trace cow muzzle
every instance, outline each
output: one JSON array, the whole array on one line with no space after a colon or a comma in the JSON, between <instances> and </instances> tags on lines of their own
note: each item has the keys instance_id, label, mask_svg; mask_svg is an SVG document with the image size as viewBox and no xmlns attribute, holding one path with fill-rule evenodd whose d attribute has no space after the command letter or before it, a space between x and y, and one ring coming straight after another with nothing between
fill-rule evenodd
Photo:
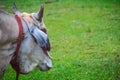
<instances>
[{"instance_id":1,"label":"cow muzzle","mask_svg":"<svg viewBox=\"0 0 120 80\"><path fill-rule=\"evenodd\" d=\"M52 60L50 58L49 60L45 62L40 65L38 65L38 68L42 71L47 71L51 69L52 67Z\"/></svg>"}]
</instances>

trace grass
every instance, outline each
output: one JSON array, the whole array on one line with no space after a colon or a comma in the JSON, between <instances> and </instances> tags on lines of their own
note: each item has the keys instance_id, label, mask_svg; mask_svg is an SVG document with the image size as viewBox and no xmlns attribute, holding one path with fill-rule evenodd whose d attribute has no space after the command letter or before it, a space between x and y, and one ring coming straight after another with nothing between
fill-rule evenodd
<instances>
[{"instance_id":1,"label":"grass","mask_svg":"<svg viewBox=\"0 0 120 80\"><path fill-rule=\"evenodd\" d=\"M51 52L50 53L53 58L53 59L54 68L47 72L41 72L37 69L35 69L30 73L26 75L22 75L20 76L20 80L120 80L120 1L118 0L65 0L47 0L45 5L45 9L44 20L48 29L49 36L52 46ZM43 2L44 1L37 0L33 1L29 0L15 0L20 10L24 12L36 12L39 8L39 4ZM3 78L3 80L14 80L15 78L15 73L9 65ZM2 7L8 11L8 12L13 13L10 9L14 0L1 0L1 4L5 6Z\"/></svg>"}]
</instances>

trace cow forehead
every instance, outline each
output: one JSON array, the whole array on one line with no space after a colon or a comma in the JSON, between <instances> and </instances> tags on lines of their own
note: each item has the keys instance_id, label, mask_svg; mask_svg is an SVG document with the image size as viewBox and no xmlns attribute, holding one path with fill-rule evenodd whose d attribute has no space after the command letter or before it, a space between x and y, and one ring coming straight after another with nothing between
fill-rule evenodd
<instances>
[{"instance_id":1,"label":"cow forehead","mask_svg":"<svg viewBox=\"0 0 120 80\"><path fill-rule=\"evenodd\" d=\"M37 43L40 47L46 51L50 51L50 44L47 34L40 30L36 27L35 26L31 26L30 31L31 35L34 37L37 42Z\"/></svg>"},{"instance_id":2,"label":"cow forehead","mask_svg":"<svg viewBox=\"0 0 120 80\"><path fill-rule=\"evenodd\" d=\"M30 13L32 14L26 13L25 12L21 14L21 17L28 21L29 23L37 25L40 29L46 29L46 27L43 21L41 22L36 19L36 17L37 13Z\"/></svg>"},{"instance_id":3,"label":"cow forehead","mask_svg":"<svg viewBox=\"0 0 120 80\"><path fill-rule=\"evenodd\" d=\"M25 12L21 14L21 17L28 21L30 23L34 23L34 21L32 17L32 14L26 13Z\"/></svg>"},{"instance_id":4,"label":"cow forehead","mask_svg":"<svg viewBox=\"0 0 120 80\"><path fill-rule=\"evenodd\" d=\"M44 22L39 22L34 15L36 15L36 13L29 14L27 13L22 13L22 17L28 21L29 23L28 22L29 27L28 25L30 32L30 33L34 38L39 46L46 51L50 51L50 44L47 34L46 35L47 32Z\"/></svg>"}]
</instances>

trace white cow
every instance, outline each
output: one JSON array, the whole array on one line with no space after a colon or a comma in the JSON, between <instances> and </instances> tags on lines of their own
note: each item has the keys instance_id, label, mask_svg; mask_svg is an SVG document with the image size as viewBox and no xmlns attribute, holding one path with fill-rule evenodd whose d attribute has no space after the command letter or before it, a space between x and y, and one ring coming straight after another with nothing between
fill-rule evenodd
<instances>
[{"instance_id":1,"label":"white cow","mask_svg":"<svg viewBox=\"0 0 120 80\"><path fill-rule=\"evenodd\" d=\"M0 11L0 77L2 77L6 68L9 63L11 63L12 67L17 71L15 72L22 73L28 73L34 69L32 68L38 67L41 71L45 71L49 70L52 66L52 61L49 55L50 45L48 39L46 28L44 23L42 19L43 15L43 13L44 9L43 4L38 12L39 13L31 13L33 14L24 13L18 14L20 13L16 8L15 12L20 18L23 23L27 25L27 27L26 28L23 24L23 37L18 53L13 53L16 51L17 43L19 42L17 42L19 34L19 28L18 23L14 15L10 14L7 13L1 10ZM18 54L17 55L17 56L14 55ZM34 31L33 33L31 32ZM47 45L47 50L46 48ZM44 45L45 43L45 47ZM31 30L33 31L30 31ZM39 40L40 39L42 40Z\"/></svg>"}]
</instances>

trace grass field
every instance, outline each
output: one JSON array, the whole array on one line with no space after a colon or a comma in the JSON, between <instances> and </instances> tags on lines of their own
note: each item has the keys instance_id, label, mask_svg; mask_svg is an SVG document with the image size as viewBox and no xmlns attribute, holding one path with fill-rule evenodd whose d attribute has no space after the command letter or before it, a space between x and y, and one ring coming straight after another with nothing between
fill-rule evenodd
<instances>
[{"instance_id":1,"label":"grass field","mask_svg":"<svg viewBox=\"0 0 120 80\"><path fill-rule=\"evenodd\" d=\"M41 3L45 2L45 7L44 20L47 27L52 48L50 53L53 58L53 67L50 71L46 72L42 72L37 69L35 69L30 73L26 75L22 75L20 76L20 80L120 80L120 1L118 0L48 0L44 1L36 0L0 0L1 2L0 1L1 6L9 12L11 13L12 12L10 9L14 1L16 1L16 3L21 12L37 12ZM9 65L2 80L14 80L15 78L15 72Z\"/></svg>"}]
</instances>

